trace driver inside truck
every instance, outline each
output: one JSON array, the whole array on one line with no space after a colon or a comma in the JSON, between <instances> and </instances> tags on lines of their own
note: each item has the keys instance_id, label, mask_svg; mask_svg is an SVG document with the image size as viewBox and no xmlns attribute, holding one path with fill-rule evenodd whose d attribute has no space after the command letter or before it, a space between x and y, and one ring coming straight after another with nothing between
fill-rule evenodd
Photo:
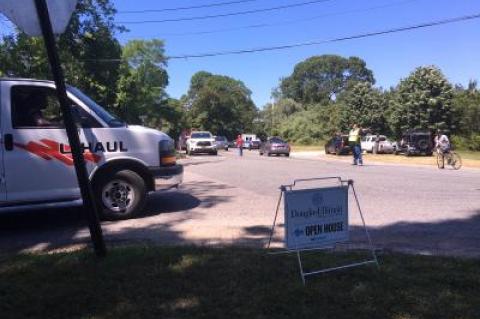
<instances>
[{"instance_id":1,"label":"driver inside truck","mask_svg":"<svg viewBox=\"0 0 480 319\"><path fill-rule=\"evenodd\" d=\"M45 92L37 91L33 91L28 94L20 96L22 97L17 96L18 99L15 104L16 108L17 117L16 126L23 127L46 127L51 126L55 124L45 118L43 111L47 108L48 100Z\"/></svg>"}]
</instances>

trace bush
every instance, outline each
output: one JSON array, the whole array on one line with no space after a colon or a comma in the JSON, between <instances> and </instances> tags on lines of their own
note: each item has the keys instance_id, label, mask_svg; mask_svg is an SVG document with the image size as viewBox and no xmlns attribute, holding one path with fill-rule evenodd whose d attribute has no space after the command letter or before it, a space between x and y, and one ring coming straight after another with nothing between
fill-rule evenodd
<instances>
[{"instance_id":1,"label":"bush","mask_svg":"<svg viewBox=\"0 0 480 319\"><path fill-rule=\"evenodd\" d=\"M278 127L278 131L279 135L293 143L306 145L317 144L329 138L334 133L338 131L340 126L339 122L340 110L341 106L334 104L329 105L312 105L306 110L297 112L289 116L284 118Z\"/></svg>"},{"instance_id":2,"label":"bush","mask_svg":"<svg viewBox=\"0 0 480 319\"><path fill-rule=\"evenodd\" d=\"M455 136L455 135L451 137L451 141L453 145L456 149L466 150L473 151L480 151L480 134L471 134L471 135L467 137L463 136Z\"/></svg>"}]
</instances>

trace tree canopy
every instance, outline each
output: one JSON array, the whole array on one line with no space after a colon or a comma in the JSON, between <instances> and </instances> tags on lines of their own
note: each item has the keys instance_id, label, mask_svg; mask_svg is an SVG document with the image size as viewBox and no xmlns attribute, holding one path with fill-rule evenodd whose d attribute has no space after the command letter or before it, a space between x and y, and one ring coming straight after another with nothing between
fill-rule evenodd
<instances>
[{"instance_id":1,"label":"tree canopy","mask_svg":"<svg viewBox=\"0 0 480 319\"><path fill-rule=\"evenodd\" d=\"M124 117L129 123L146 124L149 126L159 128L161 125L161 116L162 107L166 107L166 101L167 95L164 88L168 85L168 76L165 69L166 65L166 59L164 53L164 45L162 40L154 39L149 41L141 40L133 40L128 42L123 48L122 57L123 63L120 70L120 78L118 82L117 104L118 113L125 111Z\"/></svg>"},{"instance_id":2,"label":"tree canopy","mask_svg":"<svg viewBox=\"0 0 480 319\"><path fill-rule=\"evenodd\" d=\"M386 113L388 105L384 95L379 89L373 87L370 82L358 82L349 89L340 100L344 105L341 117L342 124L341 125L344 130L350 127L354 122L365 128L369 128L374 132L381 132L385 134L388 129L388 125L386 121Z\"/></svg>"},{"instance_id":3,"label":"tree canopy","mask_svg":"<svg viewBox=\"0 0 480 319\"><path fill-rule=\"evenodd\" d=\"M293 73L289 76L281 80L279 89L280 93L283 98L291 98L298 102L307 104L312 103L326 103L333 100L340 94L346 90L349 86L357 81L375 83L373 72L366 67L366 62L357 57L352 57L346 58L335 55L323 55L309 58L295 66Z\"/></svg>"},{"instance_id":4,"label":"tree canopy","mask_svg":"<svg viewBox=\"0 0 480 319\"><path fill-rule=\"evenodd\" d=\"M399 135L404 131L410 129L428 129L432 130L440 129L452 131L455 128L453 124L453 110L452 106L453 88L438 67L430 66L418 68L405 79L401 81L397 88L394 100L392 101L390 123L395 133Z\"/></svg>"},{"instance_id":5,"label":"tree canopy","mask_svg":"<svg viewBox=\"0 0 480 319\"><path fill-rule=\"evenodd\" d=\"M188 93L183 99L188 109L192 127L199 129L208 130L217 135L224 135L231 139L238 133L247 132L253 128L253 122L257 114L256 108L251 98L251 91L240 81L227 76L217 75L202 71L193 75Z\"/></svg>"},{"instance_id":6,"label":"tree canopy","mask_svg":"<svg viewBox=\"0 0 480 319\"><path fill-rule=\"evenodd\" d=\"M67 82L80 88L86 93L103 105L113 105L115 100L115 89L119 74L119 68L121 53L121 46L115 36L116 32L124 30L114 24L114 16L116 11L112 3L108 0L80 0L65 32L60 37L58 42L59 52L63 65ZM0 71L10 76L47 79L52 78L42 38L36 37L29 37L20 31L4 37L0 42ZM109 59L108 63L98 61L100 59Z\"/></svg>"}]
</instances>

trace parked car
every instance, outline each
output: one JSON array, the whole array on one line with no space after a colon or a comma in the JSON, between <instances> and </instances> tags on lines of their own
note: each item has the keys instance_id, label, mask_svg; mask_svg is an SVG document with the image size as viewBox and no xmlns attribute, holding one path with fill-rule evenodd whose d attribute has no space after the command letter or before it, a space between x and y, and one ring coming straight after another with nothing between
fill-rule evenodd
<instances>
[{"instance_id":1,"label":"parked car","mask_svg":"<svg viewBox=\"0 0 480 319\"><path fill-rule=\"evenodd\" d=\"M290 148L289 144L280 138L278 137L269 137L265 142L261 144L259 151L260 156L261 155L265 154L269 156L273 154L278 155L284 155L288 157L290 154Z\"/></svg>"},{"instance_id":2,"label":"parked car","mask_svg":"<svg viewBox=\"0 0 480 319\"><path fill-rule=\"evenodd\" d=\"M256 139L251 141L250 142L249 148L250 150L253 149L260 149L261 143L262 142L258 139Z\"/></svg>"},{"instance_id":3,"label":"parked car","mask_svg":"<svg viewBox=\"0 0 480 319\"><path fill-rule=\"evenodd\" d=\"M403 134L401 140L393 144L394 154L397 155L401 153L405 154L406 156L415 155L422 155L431 156L433 153L433 142L431 133L429 131L415 130L409 130Z\"/></svg>"},{"instance_id":4,"label":"parked car","mask_svg":"<svg viewBox=\"0 0 480 319\"><path fill-rule=\"evenodd\" d=\"M229 143L226 137L224 136L214 136L215 140L214 145L215 145L217 150L221 150L222 149L226 151L228 151L229 147Z\"/></svg>"},{"instance_id":5,"label":"parked car","mask_svg":"<svg viewBox=\"0 0 480 319\"><path fill-rule=\"evenodd\" d=\"M387 138L385 135L367 135L362 138L361 143L361 148L368 153L375 153L373 154L380 153L389 154L393 153L393 148L392 144Z\"/></svg>"},{"instance_id":6,"label":"parked car","mask_svg":"<svg viewBox=\"0 0 480 319\"><path fill-rule=\"evenodd\" d=\"M210 132L206 131L197 131L191 133L190 137L187 141L187 149L186 151L189 156L195 153L207 153L217 155L217 149L215 145L215 140L213 136Z\"/></svg>"},{"instance_id":7,"label":"parked car","mask_svg":"<svg viewBox=\"0 0 480 319\"><path fill-rule=\"evenodd\" d=\"M348 139L348 135L337 135L335 136L329 140L325 146L325 153L328 154L343 155L347 155L351 153L351 147L349 146Z\"/></svg>"}]
</instances>

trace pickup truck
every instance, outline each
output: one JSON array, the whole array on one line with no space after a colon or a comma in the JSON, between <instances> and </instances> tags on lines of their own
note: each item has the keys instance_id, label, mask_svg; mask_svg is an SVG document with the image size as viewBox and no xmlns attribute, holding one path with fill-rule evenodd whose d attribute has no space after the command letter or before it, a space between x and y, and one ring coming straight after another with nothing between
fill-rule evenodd
<instances>
[{"instance_id":1,"label":"pickup truck","mask_svg":"<svg viewBox=\"0 0 480 319\"><path fill-rule=\"evenodd\" d=\"M0 212L57 207L80 206L82 202L74 168L71 152L63 122L54 83L49 81L26 79L0 78L0 104L1 112L0 129L1 133L0 168ZM78 89L68 85L67 94L77 126L83 152L92 187L102 219L115 220L131 218L138 215L144 207L148 193L177 187L183 180L183 167L177 163L173 140L167 135L159 131L140 126L128 125L109 113Z\"/></svg>"},{"instance_id":2,"label":"pickup truck","mask_svg":"<svg viewBox=\"0 0 480 319\"><path fill-rule=\"evenodd\" d=\"M186 151L187 155L192 155L196 153L207 153L217 155L218 151L215 143L215 139L211 133L207 131L194 131L187 140L186 145Z\"/></svg>"},{"instance_id":3,"label":"pickup truck","mask_svg":"<svg viewBox=\"0 0 480 319\"><path fill-rule=\"evenodd\" d=\"M394 150L392 144L387 138L385 135L367 135L362 138L361 143L361 148L362 150L367 152L368 153L375 153L373 154L380 153L391 154ZM377 140L378 137L378 142Z\"/></svg>"}]
</instances>

